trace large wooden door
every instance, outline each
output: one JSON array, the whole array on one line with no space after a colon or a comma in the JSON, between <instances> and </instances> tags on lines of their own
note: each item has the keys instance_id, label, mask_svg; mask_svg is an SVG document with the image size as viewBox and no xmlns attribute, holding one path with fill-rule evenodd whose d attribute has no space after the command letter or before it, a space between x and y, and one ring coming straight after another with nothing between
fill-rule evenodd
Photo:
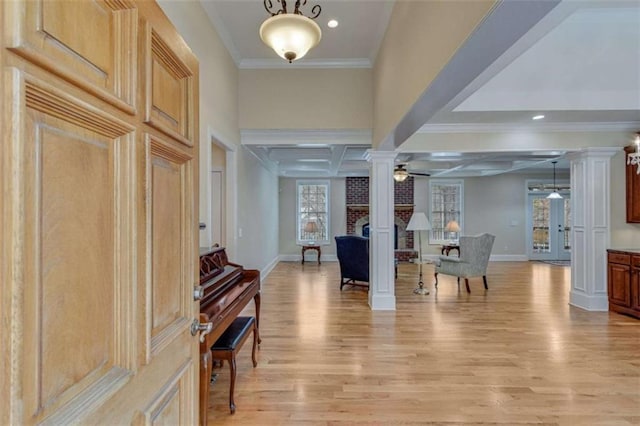
<instances>
[{"instance_id":1,"label":"large wooden door","mask_svg":"<svg viewBox=\"0 0 640 426\"><path fill-rule=\"evenodd\" d=\"M192 321L198 317L199 305L193 298L193 286L198 280L197 258L198 66L196 59L154 2L121 0L69 1L36 0L0 2L2 42L0 90L2 94L0 232L2 263L0 267L0 424L48 424L91 423L118 424L197 424L198 339L189 332Z\"/></svg>"}]
</instances>

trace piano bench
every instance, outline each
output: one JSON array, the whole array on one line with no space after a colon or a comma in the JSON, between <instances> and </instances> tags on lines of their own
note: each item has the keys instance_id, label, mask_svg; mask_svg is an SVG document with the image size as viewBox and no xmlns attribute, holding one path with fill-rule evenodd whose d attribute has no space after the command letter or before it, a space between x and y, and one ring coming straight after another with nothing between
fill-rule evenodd
<instances>
[{"instance_id":1,"label":"piano bench","mask_svg":"<svg viewBox=\"0 0 640 426\"><path fill-rule=\"evenodd\" d=\"M212 359L221 361L225 360L229 361L230 369L230 386L229 403L231 415L235 413L234 393L236 374L236 354L240 349L246 340L251 330L253 334L252 360L254 369L257 365L256 356L256 351L258 335L255 317L237 317L233 322L211 347Z\"/></svg>"}]
</instances>

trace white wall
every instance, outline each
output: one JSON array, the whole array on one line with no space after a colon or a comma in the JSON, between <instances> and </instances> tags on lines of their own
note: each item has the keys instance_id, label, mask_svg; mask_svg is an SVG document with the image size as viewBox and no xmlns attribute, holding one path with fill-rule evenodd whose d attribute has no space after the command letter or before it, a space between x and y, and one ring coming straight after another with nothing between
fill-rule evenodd
<instances>
[{"instance_id":1,"label":"white wall","mask_svg":"<svg viewBox=\"0 0 640 426\"><path fill-rule=\"evenodd\" d=\"M237 248L235 263L241 264L246 268L265 270L271 269L278 256L278 230L279 226L278 211L278 177L263 167L260 163L246 148L242 148L238 154L237 175L238 181Z\"/></svg>"},{"instance_id":2,"label":"white wall","mask_svg":"<svg viewBox=\"0 0 640 426\"><path fill-rule=\"evenodd\" d=\"M280 255L285 256L300 255L300 247L296 245L296 178L279 178L279 191L280 197L279 201L280 211L279 217L280 223L279 237ZM346 182L344 178L335 178L330 180L330 245L322 248L322 254L323 258L326 256L330 258L336 254L336 250L334 237L340 235L346 235L346 203L345 184ZM311 256L314 252L306 252Z\"/></svg>"}]
</instances>

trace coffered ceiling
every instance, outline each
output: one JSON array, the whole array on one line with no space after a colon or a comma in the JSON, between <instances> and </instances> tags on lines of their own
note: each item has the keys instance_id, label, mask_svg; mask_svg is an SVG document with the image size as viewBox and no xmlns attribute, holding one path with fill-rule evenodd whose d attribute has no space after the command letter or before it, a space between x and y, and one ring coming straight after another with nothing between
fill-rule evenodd
<instances>
[{"instance_id":1,"label":"coffered ceiling","mask_svg":"<svg viewBox=\"0 0 640 426\"><path fill-rule=\"evenodd\" d=\"M398 148L398 163L408 163L408 169L444 177L483 176L509 172L549 172L553 159L560 159L558 169L568 168L568 162L562 159L568 149L547 149L533 152L514 149L516 145L510 144L508 134L574 131L591 132L614 131L631 133L640 130L640 0L563 0L443 107L429 117L418 131L426 141L432 135L448 133L504 133L504 144L493 152L476 152L449 147L446 151L429 149L427 144L409 140ZM369 174L365 156L371 137L370 132L268 132L242 131L242 141L267 167L282 176L301 177L325 177ZM313 3L320 3L323 9L319 24L323 30L323 41L304 59L293 65L320 67L369 67L373 65L394 2L371 0L324 0ZM238 65L252 68L289 66L261 43L257 30L267 14L260 1L236 0L230 1L202 0L206 10ZM327 29L325 22L332 18L339 19L340 25L334 30ZM545 115L542 120L531 120L534 115Z\"/></svg>"}]
</instances>

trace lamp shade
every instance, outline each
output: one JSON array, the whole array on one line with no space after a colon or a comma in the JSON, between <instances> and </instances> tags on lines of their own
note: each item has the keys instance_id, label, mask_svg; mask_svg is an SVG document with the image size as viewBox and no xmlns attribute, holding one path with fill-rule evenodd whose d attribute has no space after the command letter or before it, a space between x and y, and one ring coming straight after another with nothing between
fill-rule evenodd
<instances>
[{"instance_id":1,"label":"lamp shade","mask_svg":"<svg viewBox=\"0 0 640 426\"><path fill-rule=\"evenodd\" d=\"M459 232L462 230L461 229L457 221L453 220L447 223L444 230L447 232Z\"/></svg>"},{"instance_id":2,"label":"lamp shade","mask_svg":"<svg viewBox=\"0 0 640 426\"><path fill-rule=\"evenodd\" d=\"M321 28L311 19L302 15L291 13L283 13L271 17L264 21L259 30L260 36L264 43L270 47L281 57L291 62L301 58L312 48L318 44L321 38Z\"/></svg>"},{"instance_id":3,"label":"lamp shade","mask_svg":"<svg viewBox=\"0 0 640 426\"><path fill-rule=\"evenodd\" d=\"M431 230L432 228L429 221L426 216L424 212L414 212L405 230L414 231L427 230Z\"/></svg>"},{"instance_id":4,"label":"lamp shade","mask_svg":"<svg viewBox=\"0 0 640 426\"><path fill-rule=\"evenodd\" d=\"M315 233L319 230L317 225L315 221L309 221L311 222L307 222L304 227L304 232L307 233Z\"/></svg>"}]
</instances>

